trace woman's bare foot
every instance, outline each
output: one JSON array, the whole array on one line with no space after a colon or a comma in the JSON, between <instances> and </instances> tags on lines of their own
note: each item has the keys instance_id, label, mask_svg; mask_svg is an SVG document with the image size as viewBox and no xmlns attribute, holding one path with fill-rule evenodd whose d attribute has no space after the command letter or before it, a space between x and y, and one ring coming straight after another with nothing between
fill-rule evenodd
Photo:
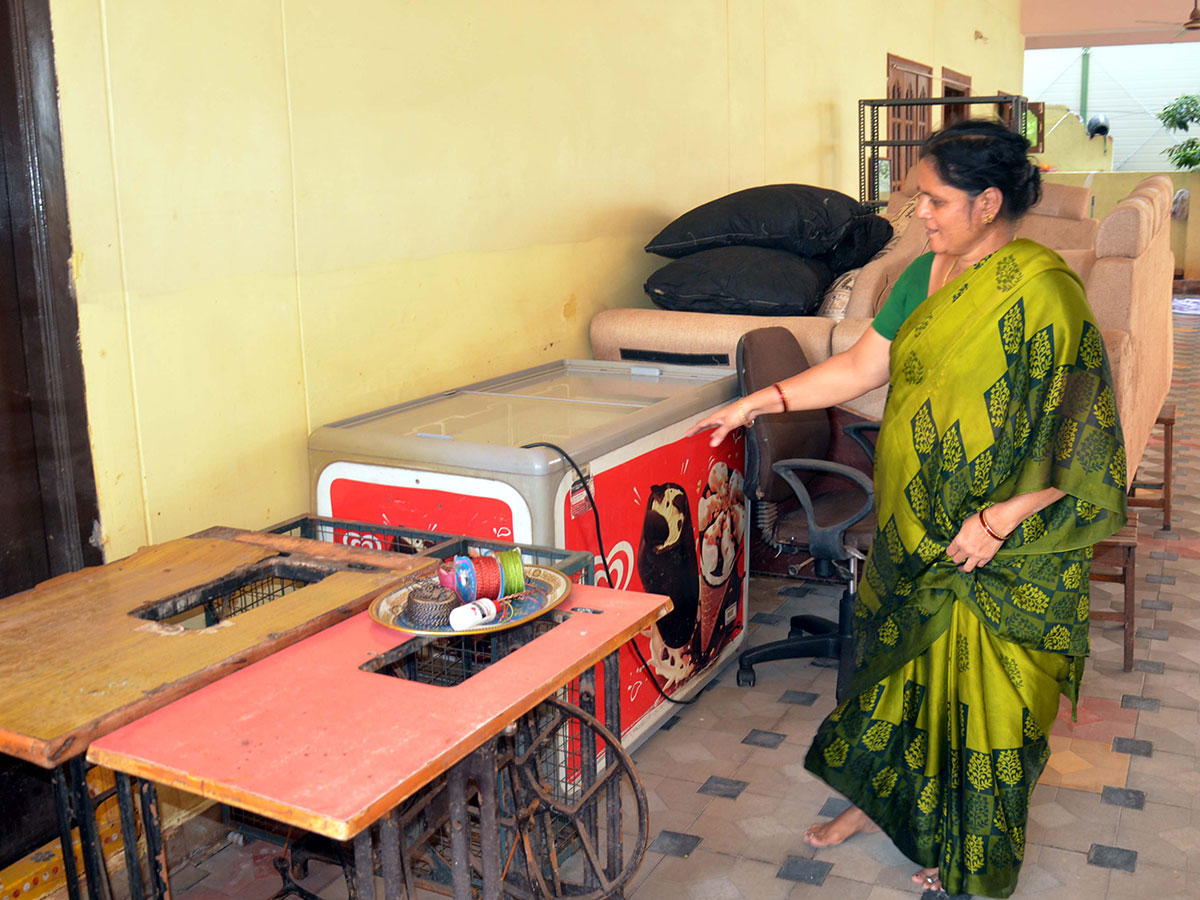
<instances>
[{"instance_id":1,"label":"woman's bare foot","mask_svg":"<svg viewBox=\"0 0 1200 900\"><path fill-rule=\"evenodd\" d=\"M912 881L927 890L940 891L942 887L938 868L927 868L919 871L912 876Z\"/></svg>"},{"instance_id":2,"label":"woman's bare foot","mask_svg":"<svg viewBox=\"0 0 1200 900\"><path fill-rule=\"evenodd\" d=\"M881 829L858 807L851 805L848 809L829 822L817 823L809 827L803 838L811 845L820 848L839 844L856 834L876 832Z\"/></svg>"}]
</instances>

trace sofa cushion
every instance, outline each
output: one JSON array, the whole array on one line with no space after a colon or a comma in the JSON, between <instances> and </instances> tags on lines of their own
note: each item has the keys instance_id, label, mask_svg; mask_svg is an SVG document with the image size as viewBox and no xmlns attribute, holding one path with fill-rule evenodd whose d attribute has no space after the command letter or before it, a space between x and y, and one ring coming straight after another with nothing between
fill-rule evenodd
<instances>
[{"instance_id":1,"label":"sofa cushion","mask_svg":"<svg viewBox=\"0 0 1200 900\"><path fill-rule=\"evenodd\" d=\"M1088 219L1091 214L1092 191L1089 187L1068 185L1052 182L1043 182L1041 201L1030 211L1039 215L1078 220Z\"/></svg>"},{"instance_id":2,"label":"sofa cushion","mask_svg":"<svg viewBox=\"0 0 1200 900\"><path fill-rule=\"evenodd\" d=\"M808 315L815 311L832 277L831 269L820 260L806 259L785 251L745 246L731 246L702 251L671 262L651 275L644 287L653 302L664 309L685 311L732 313L751 315Z\"/></svg>"},{"instance_id":3,"label":"sofa cushion","mask_svg":"<svg viewBox=\"0 0 1200 900\"><path fill-rule=\"evenodd\" d=\"M852 295L854 285L863 267L859 267L843 273L835 278L823 295L821 302L815 314L837 320L844 318Z\"/></svg>"},{"instance_id":4,"label":"sofa cushion","mask_svg":"<svg viewBox=\"0 0 1200 900\"><path fill-rule=\"evenodd\" d=\"M713 248L739 245L785 250L810 258L824 257L837 273L864 264L883 246L891 235L891 224L854 199L840 192L808 185L778 184L745 189L708 202L682 215L663 229L646 247L646 251L671 258L678 258Z\"/></svg>"},{"instance_id":5,"label":"sofa cushion","mask_svg":"<svg viewBox=\"0 0 1200 900\"><path fill-rule=\"evenodd\" d=\"M836 319L842 319L847 315L854 289L860 274L863 270L862 265L839 274L827 289L816 314ZM895 249L914 220L918 197L914 195L893 210L889 207L886 217L892 226L893 232L892 236L869 262L874 262Z\"/></svg>"}]
</instances>

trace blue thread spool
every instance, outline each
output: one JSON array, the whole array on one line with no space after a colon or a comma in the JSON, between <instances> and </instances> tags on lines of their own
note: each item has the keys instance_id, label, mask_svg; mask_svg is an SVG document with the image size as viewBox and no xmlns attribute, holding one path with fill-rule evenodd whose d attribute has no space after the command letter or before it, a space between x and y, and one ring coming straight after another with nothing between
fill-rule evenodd
<instances>
[{"instance_id":1,"label":"blue thread spool","mask_svg":"<svg viewBox=\"0 0 1200 900\"><path fill-rule=\"evenodd\" d=\"M464 603L473 603L477 596L477 585L475 569L473 563L468 557L455 556L453 566L453 570L455 578L455 588L459 596Z\"/></svg>"}]
</instances>

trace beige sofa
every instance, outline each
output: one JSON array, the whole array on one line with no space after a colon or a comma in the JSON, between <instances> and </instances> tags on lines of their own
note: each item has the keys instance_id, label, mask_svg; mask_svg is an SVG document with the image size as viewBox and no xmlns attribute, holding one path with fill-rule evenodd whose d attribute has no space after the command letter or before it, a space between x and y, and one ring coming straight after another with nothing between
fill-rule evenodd
<instances>
[{"instance_id":1,"label":"beige sofa","mask_svg":"<svg viewBox=\"0 0 1200 900\"><path fill-rule=\"evenodd\" d=\"M1091 304L1103 334L1113 370L1118 406L1125 434L1129 479L1133 478L1170 387L1173 360L1172 289L1174 262L1170 247L1169 217L1173 191L1167 175L1148 176L1100 222L1090 218L1091 192L1086 188L1045 183L1042 201L1023 218L1017 233L1057 250L1084 281ZM649 359L732 365L740 336L750 329L780 324L794 333L809 359L815 363L850 347L862 335L903 269L928 246L922 225L913 221L889 250L858 270L842 317L761 317L677 312L654 309L612 309L596 315L590 327L594 355L598 360ZM872 419L881 417L886 389L880 389L846 405L854 412ZM911 197L911 193L895 193L889 203L888 214L898 216Z\"/></svg>"}]
</instances>

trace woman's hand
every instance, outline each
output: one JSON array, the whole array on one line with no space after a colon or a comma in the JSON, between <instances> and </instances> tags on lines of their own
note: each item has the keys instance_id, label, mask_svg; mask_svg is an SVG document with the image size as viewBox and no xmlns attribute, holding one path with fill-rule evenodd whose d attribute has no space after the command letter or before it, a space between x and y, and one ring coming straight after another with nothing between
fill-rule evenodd
<instances>
[{"instance_id":1,"label":"woman's hand","mask_svg":"<svg viewBox=\"0 0 1200 900\"><path fill-rule=\"evenodd\" d=\"M983 528L979 514L973 514L966 519L959 531L947 548L947 554L958 565L961 572L970 573L976 568L990 562L1002 545L1003 541L994 538Z\"/></svg>"},{"instance_id":2,"label":"woman's hand","mask_svg":"<svg viewBox=\"0 0 1200 900\"><path fill-rule=\"evenodd\" d=\"M685 436L691 436L707 429L714 429L709 442L711 447L717 447L733 429L753 424L754 414L746 414L746 404L744 398L718 410L696 423L688 429Z\"/></svg>"}]
</instances>

